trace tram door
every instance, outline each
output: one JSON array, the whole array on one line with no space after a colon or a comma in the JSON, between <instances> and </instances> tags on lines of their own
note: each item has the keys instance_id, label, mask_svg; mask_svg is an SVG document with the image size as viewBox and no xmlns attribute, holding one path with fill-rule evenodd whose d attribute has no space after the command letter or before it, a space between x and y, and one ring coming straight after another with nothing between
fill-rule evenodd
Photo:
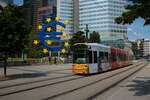
<instances>
[{"instance_id":1,"label":"tram door","mask_svg":"<svg viewBox=\"0 0 150 100\"><path fill-rule=\"evenodd\" d=\"M98 57L98 72L102 72L103 71L102 68L102 62L103 56L103 52L99 52Z\"/></svg>"},{"instance_id":2,"label":"tram door","mask_svg":"<svg viewBox=\"0 0 150 100\"><path fill-rule=\"evenodd\" d=\"M98 55L97 51L89 51L88 55L89 55L88 59L89 57L89 73L94 73L98 72L98 66L97 68L98 64L97 61L98 63Z\"/></svg>"},{"instance_id":3,"label":"tram door","mask_svg":"<svg viewBox=\"0 0 150 100\"><path fill-rule=\"evenodd\" d=\"M109 61L109 56L108 52L106 52L100 51L99 54L100 62L99 60L100 66L101 67L97 66L103 71L106 71L110 69L111 69Z\"/></svg>"}]
</instances>

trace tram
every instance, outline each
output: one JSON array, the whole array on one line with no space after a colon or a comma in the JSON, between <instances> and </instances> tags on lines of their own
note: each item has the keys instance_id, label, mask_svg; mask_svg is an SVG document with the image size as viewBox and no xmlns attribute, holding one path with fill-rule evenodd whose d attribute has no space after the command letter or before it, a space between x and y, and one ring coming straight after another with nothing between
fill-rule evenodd
<instances>
[{"instance_id":1,"label":"tram","mask_svg":"<svg viewBox=\"0 0 150 100\"><path fill-rule=\"evenodd\" d=\"M78 43L74 45L73 59L72 72L75 74L90 74L102 72L106 71L111 70L117 69L128 65L131 64L132 56L134 56L127 51L122 49L106 46L101 44L95 43Z\"/></svg>"}]
</instances>

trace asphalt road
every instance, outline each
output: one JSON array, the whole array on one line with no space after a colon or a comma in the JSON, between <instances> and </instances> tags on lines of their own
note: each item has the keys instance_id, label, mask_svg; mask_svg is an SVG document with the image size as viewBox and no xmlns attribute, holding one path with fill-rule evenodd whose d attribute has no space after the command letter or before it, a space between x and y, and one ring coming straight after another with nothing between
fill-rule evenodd
<instances>
[{"instance_id":1,"label":"asphalt road","mask_svg":"<svg viewBox=\"0 0 150 100\"><path fill-rule=\"evenodd\" d=\"M145 66L145 62L138 62L133 65L123 68L116 70L103 73L94 75L86 76L73 75L71 69L71 64L57 65L44 65L34 66L14 67L10 67L8 70L8 80L2 81L0 81L0 100L52 100L50 99L57 100L89 100L93 99L100 100L106 100L106 98L104 98L100 99L102 95L103 95L112 88L116 86L117 86L118 82L122 82L122 81L130 76L134 73L140 70ZM1 75L2 73L2 69L0 69ZM107 95L107 98L109 98L109 95ZM118 99L113 99L116 100L120 100Z\"/></svg>"}]
</instances>

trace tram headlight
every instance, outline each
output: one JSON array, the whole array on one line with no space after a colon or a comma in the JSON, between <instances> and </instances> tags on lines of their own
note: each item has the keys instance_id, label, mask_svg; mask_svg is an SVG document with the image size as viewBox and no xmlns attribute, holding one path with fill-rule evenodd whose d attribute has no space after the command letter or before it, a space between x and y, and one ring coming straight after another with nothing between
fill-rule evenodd
<instances>
[{"instance_id":1,"label":"tram headlight","mask_svg":"<svg viewBox=\"0 0 150 100\"><path fill-rule=\"evenodd\" d=\"M89 65L85 65L86 69L88 66Z\"/></svg>"}]
</instances>

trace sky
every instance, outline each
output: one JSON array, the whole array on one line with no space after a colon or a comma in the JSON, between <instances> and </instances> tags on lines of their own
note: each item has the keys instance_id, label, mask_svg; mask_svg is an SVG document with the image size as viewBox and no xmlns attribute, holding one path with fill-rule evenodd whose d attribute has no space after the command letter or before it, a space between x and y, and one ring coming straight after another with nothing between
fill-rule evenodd
<instances>
[{"instance_id":1,"label":"sky","mask_svg":"<svg viewBox=\"0 0 150 100\"><path fill-rule=\"evenodd\" d=\"M14 4L18 5L19 6L23 5L24 0L14 0Z\"/></svg>"},{"instance_id":2,"label":"sky","mask_svg":"<svg viewBox=\"0 0 150 100\"><path fill-rule=\"evenodd\" d=\"M146 26L144 26L144 20L140 18L139 18L135 20L133 24L129 25L128 26L128 34L129 40L133 40L145 38L148 39L150 39L150 25Z\"/></svg>"}]
</instances>

